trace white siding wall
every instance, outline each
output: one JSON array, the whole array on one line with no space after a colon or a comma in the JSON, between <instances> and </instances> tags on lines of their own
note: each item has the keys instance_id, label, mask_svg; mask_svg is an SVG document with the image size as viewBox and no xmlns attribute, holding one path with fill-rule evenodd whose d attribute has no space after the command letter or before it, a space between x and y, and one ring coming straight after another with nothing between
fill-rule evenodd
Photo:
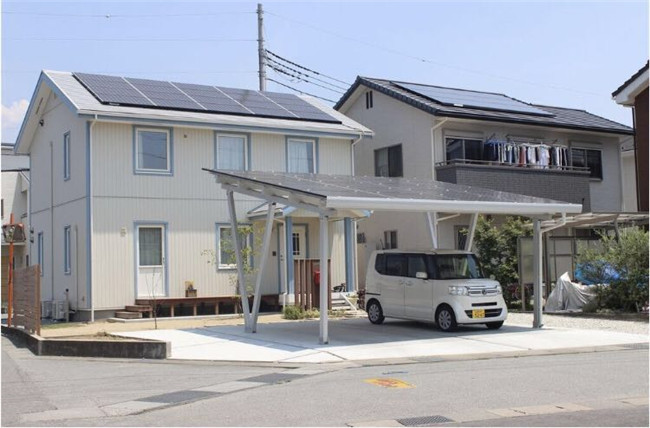
<instances>
[{"instance_id":1,"label":"white siding wall","mask_svg":"<svg viewBox=\"0 0 650 428\"><path fill-rule=\"evenodd\" d=\"M637 201L636 170L634 152L635 151L632 150L621 153L623 173L623 194L624 204L623 211L628 212L634 212L638 210Z\"/></svg>"},{"instance_id":2,"label":"white siding wall","mask_svg":"<svg viewBox=\"0 0 650 428\"><path fill-rule=\"evenodd\" d=\"M37 263L37 237L39 232L43 232L44 240L44 265L42 283L42 300L65 300L65 290L69 289L71 308L89 307L88 299L86 295L86 252L84 248L86 240L86 170L85 166L86 152L86 123L77 117L52 94L44 109L43 126L38 128L35 134L30 153L31 165L31 225L34 229L35 242L31 245L30 258L33 263ZM72 275L63 275L63 227L67 225L78 228L80 248L84 250L78 253L72 248ZM70 179L66 181L63 177L63 137L66 132L70 132ZM54 235L52 242L52 224Z\"/></svg>"},{"instance_id":3,"label":"white siding wall","mask_svg":"<svg viewBox=\"0 0 650 428\"><path fill-rule=\"evenodd\" d=\"M93 190L93 285L96 309L118 308L133 303L136 294L135 273L136 268L134 222L158 222L167 224L167 232L169 296L184 296L184 281L193 280L199 296L222 296L235 294L232 278L237 273L232 270L219 270L208 262L208 257L200 255L203 250L216 250L216 223L229 223L225 193L215 182L213 176L200 168L214 168L214 130L173 127L173 176L133 175L133 126L129 124L97 123L93 130L92 154ZM253 170L282 171L286 170L285 135L252 133L251 138L251 165ZM350 173L350 141L321 138L319 142L320 173ZM278 293L277 258L270 257L268 264L276 263L265 272L262 293ZM238 219L245 221L245 213L262 201L236 195ZM318 220L308 219L310 238L310 254L318 254ZM277 251L277 233L270 249Z\"/></svg>"}]
</instances>

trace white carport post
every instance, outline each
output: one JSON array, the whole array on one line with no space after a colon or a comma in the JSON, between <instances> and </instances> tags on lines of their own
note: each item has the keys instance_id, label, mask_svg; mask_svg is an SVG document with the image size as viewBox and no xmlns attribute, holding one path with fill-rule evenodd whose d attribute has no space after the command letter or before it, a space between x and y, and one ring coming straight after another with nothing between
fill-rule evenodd
<instances>
[{"instance_id":1,"label":"white carport post","mask_svg":"<svg viewBox=\"0 0 650 428\"><path fill-rule=\"evenodd\" d=\"M542 238L541 221L538 217L533 220L533 264L534 286L534 311L533 328L542 328L543 324L542 319L542 261Z\"/></svg>"},{"instance_id":2,"label":"white carport post","mask_svg":"<svg viewBox=\"0 0 650 428\"><path fill-rule=\"evenodd\" d=\"M329 284L328 259L329 247L328 242L329 236L328 225L329 217L322 215L320 217L320 233L319 237L320 241L320 317L319 340L320 344L329 344L328 329L328 293L330 293Z\"/></svg>"},{"instance_id":3,"label":"white carport post","mask_svg":"<svg viewBox=\"0 0 650 428\"><path fill-rule=\"evenodd\" d=\"M426 212L425 214L429 231L431 241L433 249L438 249L437 222L438 224L437 212Z\"/></svg>"},{"instance_id":4,"label":"white carport post","mask_svg":"<svg viewBox=\"0 0 650 428\"><path fill-rule=\"evenodd\" d=\"M478 213L476 213L471 216L470 224L465 244L465 250L467 251L471 251L472 246L475 233L476 225L477 225Z\"/></svg>"},{"instance_id":5,"label":"white carport post","mask_svg":"<svg viewBox=\"0 0 650 428\"><path fill-rule=\"evenodd\" d=\"M255 333L256 329L261 299L261 292L260 290L263 271L267 261L270 244L271 233L273 225L273 219L276 203L268 203L268 208L266 220L266 227L263 240L262 250L262 254L259 271L257 273L253 305L252 320L252 332Z\"/></svg>"},{"instance_id":6,"label":"white carport post","mask_svg":"<svg viewBox=\"0 0 650 428\"><path fill-rule=\"evenodd\" d=\"M235 246L235 254L237 266L239 290L242 302L242 309L244 314L245 328L246 332L252 332L250 314L247 292L246 291L245 280L242 261L241 244L239 237L233 190L228 190L227 195L231 226L232 239Z\"/></svg>"}]
</instances>

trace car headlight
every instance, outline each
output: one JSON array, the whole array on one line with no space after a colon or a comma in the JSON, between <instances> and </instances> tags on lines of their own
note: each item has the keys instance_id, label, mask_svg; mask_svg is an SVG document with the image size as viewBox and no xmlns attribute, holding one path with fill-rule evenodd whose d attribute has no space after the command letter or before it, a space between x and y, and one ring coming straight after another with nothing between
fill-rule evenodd
<instances>
[{"instance_id":1,"label":"car headlight","mask_svg":"<svg viewBox=\"0 0 650 428\"><path fill-rule=\"evenodd\" d=\"M449 294L454 295L462 296L464 295L468 295L468 288L464 286L449 286Z\"/></svg>"},{"instance_id":2,"label":"car headlight","mask_svg":"<svg viewBox=\"0 0 650 428\"><path fill-rule=\"evenodd\" d=\"M502 294L503 292L502 286L500 285L499 284L496 288L497 292L497 294Z\"/></svg>"}]
</instances>

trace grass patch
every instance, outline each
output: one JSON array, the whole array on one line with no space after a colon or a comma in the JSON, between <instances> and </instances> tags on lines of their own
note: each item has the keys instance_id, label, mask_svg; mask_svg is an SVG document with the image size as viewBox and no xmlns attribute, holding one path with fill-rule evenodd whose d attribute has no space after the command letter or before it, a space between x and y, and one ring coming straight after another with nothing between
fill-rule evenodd
<instances>
[{"instance_id":1,"label":"grass patch","mask_svg":"<svg viewBox=\"0 0 650 428\"><path fill-rule=\"evenodd\" d=\"M321 313L316 309L305 310L297 306L285 306L283 313L283 318L286 319L291 320L310 319L319 318Z\"/></svg>"},{"instance_id":2,"label":"grass patch","mask_svg":"<svg viewBox=\"0 0 650 428\"><path fill-rule=\"evenodd\" d=\"M81 322L60 322L62 323L42 324L41 327L43 329L50 329L48 330L67 328L78 327L83 326L88 324L89 323Z\"/></svg>"}]
</instances>

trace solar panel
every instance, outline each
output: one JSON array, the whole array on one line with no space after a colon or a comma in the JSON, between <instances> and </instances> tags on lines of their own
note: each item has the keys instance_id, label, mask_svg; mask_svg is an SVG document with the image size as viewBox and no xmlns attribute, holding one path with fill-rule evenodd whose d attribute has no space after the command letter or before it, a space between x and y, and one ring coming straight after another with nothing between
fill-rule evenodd
<instances>
[{"instance_id":1,"label":"solar panel","mask_svg":"<svg viewBox=\"0 0 650 428\"><path fill-rule=\"evenodd\" d=\"M424 85L409 83L391 82L402 88L428 98L441 104L459 107L474 107L491 110L522 113L526 114L544 116L553 116L553 114L525 103L501 94L479 92L473 91Z\"/></svg>"},{"instance_id":2,"label":"solar panel","mask_svg":"<svg viewBox=\"0 0 650 428\"><path fill-rule=\"evenodd\" d=\"M321 121L336 120L321 110L304 100L294 95L269 92L263 93L269 98L278 104L295 114L301 118Z\"/></svg>"},{"instance_id":3,"label":"solar panel","mask_svg":"<svg viewBox=\"0 0 650 428\"><path fill-rule=\"evenodd\" d=\"M99 75L80 73L74 73L74 76L101 102L107 104L121 104L130 105L153 106L151 102L130 85L126 80L120 77Z\"/></svg>"},{"instance_id":4,"label":"solar panel","mask_svg":"<svg viewBox=\"0 0 650 428\"><path fill-rule=\"evenodd\" d=\"M130 83L155 104L156 106L161 107L174 109L205 110L201 105L194 101L169 82L144 79L128 78L126 80Z\"/></svg>"},{"instance_id":5,"label":"solar panel","mask_svg":"<svg viewBox=\"0 0 650 428\"><path fill-rule=\"evenodd\" d=\"M230 98L221 91L214 87L206 85L191 84L185 83L179 83L173 82L175 86L184 92L195 100L209 111L215 111L227 113L242 114L249 114L250 112L240 104Z\"/></svg>"},{"instance_id":6,"label":"solar panel","mask_svg":"<svg viewBox=\"0 0 650 428\"><path fill-rule=\"evenodd\" d=\"M341 123L341 122L293 94L263 93L258 91L193 84L99 75L83 73L72 73L102 104L133 106L203 112L219 114L227 114L325 122L330 123Z\"/></svg>"}]
</instances>

